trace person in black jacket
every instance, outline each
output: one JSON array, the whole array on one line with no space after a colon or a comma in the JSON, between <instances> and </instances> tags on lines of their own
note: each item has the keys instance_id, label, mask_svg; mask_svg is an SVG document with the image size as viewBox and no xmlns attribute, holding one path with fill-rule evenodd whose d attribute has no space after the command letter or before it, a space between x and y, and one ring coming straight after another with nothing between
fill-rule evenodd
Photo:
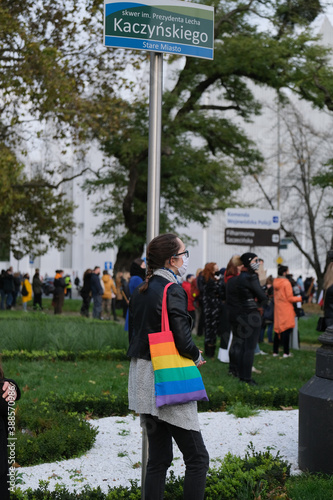
<instances>
[{"instance_id":1,"label":"person in black jacket","mask_svg":"<svg viewBox=\"0 0 333 500\"><path fill-rule=\"evenodd\" d=\"M4 283L5 271L6 270L2 269L0 275L0 310L4 310L5 308L5 300Z\"/></svg>"},{"instance_id":2,"label":"person in black jacket","mask_svg":"<svg viewBox=\"0 0 333 500\"><path fill-rule=\"evenodd\" d=\"M240 257L243 267L239 276L237 277L236 286L240 309L240 313L237 317L237 336L239 344L238 367L238 373L240 380L251 385L258 385L252 378L252 370L255 348L258 342L261 328L261 315L259 311L259 305L263 306L268 300L265 293L260 285L257 271L259 267L259 259L255 253L247 252Z\"/></svg>"},{"instance_id":3,"label":"person in black jacket","mask_svg":"<svg viewBox=\"0 0 333 500\"><path fill-rule=\"evenodd\" d=\"M148 334L161 331L162 300L165 286L173 282L167 291L167 308L170 326L176 347L181 355L193 360L198 367L205 363L191 336L191 319L187 311L187 295L177 279L186 274L188 253L183 242L175 234L163 234L153 239L147 247L147 273L145 282L134 290L129 303L129 348L127 354L131 359L128 386L129 408L140 414L141 421L147 431L149 446L149 453L145 485L145 500L163 500L166 473L173 459L172 446L172 438L174 438L183 455L186 466L184 485L184 500L202 500L204 496L206 477L209 465L209 457L202 438L198 418L196 400L181 404L167 405L156 408L154 373L150 354Z\"/></svg>"},{"instance_id":4,"label":"person in black jacket","mask_svg":"<svg viewBox=\"0 0 333 500\"><path fill-rule=\"evenodd\" d=\"M242 343L238 338L237 332L238 328L237 318L240 311L240 305L236 286L237 282L237 278L239 275L243 265L239 255L234 255L230 260L227 265L224 277L226 292L226 304L228 315L228 320L233 336L231 345L229 351L229 375L236 377L238 377L238 361Z\"/></svg>"},{"instance_id":5,"label":"person in black jacket","mask_svg":"<svg viewBox=\"0 0 333 500\"><path fill-rule=\"evenodd\" d=\"M324 307L323 305L325 321L326 328L333 325L333 262L330 262L327 268L324 278L324 285L323 283L324 291Z\"/></svg>"},{"instance_id":6,"label":"person in black jacket","mask_svg":"<svg viewBox=\"0 0 333 500\"><path fill-rule=\"evenodd\" d=\"M3 286L4 292L6 296L6 309L8 310L12 308L13 296L13 295L15 291L15 286L14 282L13 269L11 266L5 273L3 280Z\"/></svg>"},{"instance_id":7,"label":"person in black jacket","mask_svg":"<svg viewBox=\"0 0 333 500\"><path fill-rule=\"evenodd\" d=\"M88 268L85 272L83 276L83 285L80 291L80 294L83 300L81 308L80 313L82 316L89 317L89 310L91 299L91 283L92 269Z\"/></svg>"},{"instance_id":8,"label":"person in black jacket","mask_svg":"<svg viewBox=\"0 0 333 500\"><path fill-rule=\"evenodd\" d=\"M33 293L33 309L38 309L43 310L42 303L42 291L43 293L42 286L42 281L40 277L39 269L35 269L35 273L33 277L32 285Z\"/></svg>"},{"instance_id":9,"label":"person in black jacket","mask_svg":"<svg viewBox=\"0 0 333 500\"><path fill-rule=\"evenodd\" d=\"M222 302L225 297L224 283L220 278L220 271L218 265L214 261L206 264L202 274L203 278L202 285L202 300L204 315L205 341L205 356L211 358L214 356L216 347L216 339L220 329L220 324L222 308Z\"/></svg>"},{"instance_id":10,"label":"person in black jacket","mask_svg":"<svg viewBox=\"0 0 333 500\"><path fill-rule=\"evenodd\" d=\"M57 270L56 273L54 281L53 303L54 309L54 314L60 314L62 313L62 309L64 302L66 284L64 279L63 277L64 271L62 270Z\"/></svg>"},{"instance_id":11,"label":"person in black jacket","mask_svg":"<svg viewBox=\"0 0 333 500\"><path fill-rule=\"evenodd\" d=\"M103 288L101 284L100 275L100 267L96 265L91 275L90 284L93 301L93 318L97 319L101 319L102 305L102 296L104 292Z\"/></svg>"},{"instance_id":12,"label":"person in black jacket","mask_svg":"<svg viewBox=\"0 0 333 500\"><path fill-rule=\"evenodd\" d=\"M1 365L0 366L0 387L1 391L0 404L0 496L1 500L9 500L10 496L9 487L14 486L14 481L11 474L9 477L9 463L12 467L15 454L12 453L15 451L15 424L13 418L15 410L15 400L20 399L20 391L18 386L13 380L5 378L3 372ZM8 450L10 450L10 454L8 457Z\"/></svg>"}]
</instances>

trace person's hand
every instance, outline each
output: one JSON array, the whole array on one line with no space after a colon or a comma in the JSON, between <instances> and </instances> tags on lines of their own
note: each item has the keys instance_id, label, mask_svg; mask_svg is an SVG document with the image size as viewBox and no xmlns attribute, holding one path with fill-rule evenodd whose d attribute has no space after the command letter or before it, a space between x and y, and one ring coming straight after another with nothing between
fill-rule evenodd
<instances>
[{"instance_id":1,"label":"person's hand","mask_svg":"<svg viewBox=\"0 0 333 500\"><path fill-rule=\"evenodd\" d=\"M199 368L203 365L206 364L206 360L205 360L200 356L202 358L198 363L196 366ZM200 350L199 349L200 355L202 354L202 352L204 351Z\"/></svg>"},{"instance_id":2,"label":"person's hand","mask_svg":"<svg viewBox=\"0 0 333 500\"><path fill-rule=\"evenodd\" d=\"M2 397L8 402L9 400L14 401L16 400L17 396L17 394L15 385L7 381L5 381L2 388L4 392L3 393Z\"/></svg>"}]
</instances>

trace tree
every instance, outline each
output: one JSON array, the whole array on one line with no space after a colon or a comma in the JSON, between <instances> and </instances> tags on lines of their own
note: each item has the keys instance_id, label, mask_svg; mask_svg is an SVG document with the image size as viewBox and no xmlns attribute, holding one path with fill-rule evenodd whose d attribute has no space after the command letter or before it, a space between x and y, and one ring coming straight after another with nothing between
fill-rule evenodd
<instances>
[{"instance_id":1,"label":"tree","mask_svg":"<svg viewBox=\"0 0 333 500\"><path fill-rule=\"evenodd\" d=\"M319 45L308 29L296 30L299 26L307 27L320 11L321 7L317 0L306 2L306 10L304 0L282 2L253 0L247 2L215 0L215 61L187 58L183 65L176 56L167 57L171 68L176 74L172 89L164 93L163 108L161 205L161 231L171 230L180 222L185 226L190 220L206 224L211 213L233 203L233 194L239 187L244 176L260 174L263 157L239 125L240 120L250 121L252 116L260 113L261 105L254 97L249 82L276 89L287 88L318 106L333 109L333 73L328 64L328 51ZM139 97L128 106L126 126L116 135L102 136L94 129L94 138L100 141L101 147L110 160L99 174L99 178L88 183L87 190L103 192L96 206L95 211L104 215L104 221L95 232L100 239L96 247L102 249L118 245L117 267L121 267L142 252L146 236L146 199L148 126L147 103ZM261 27L263 17L267 22L268 28Z\"/></svg>"},{"instance_id":2,"label":"tree","mask_svg":"<svg viewBox=\"0 0 333 500\"><path fill-rule=\"evenodd\" d=\"M295 104L287 101L280 112L282 119L281 144L282 173L280 206L282 223L281 227L285 234L305 257L316 273L319 289L321 289L326 268L326 261L327 251L333 247L333 223L327 216L333 193L332 185L319 183L318 179L322 179L322 167L329 162L332 155L332 137L331 128L318 130L304 117ZM263 184L259 177L255 176L256 181L272 209L277 209L276 200L276 194L272 190L273 182L268 186ZM303 245L306 238L307 245Z\"/></svg>"},{"instance_id":3,"label":"tree","mask_svg":"<svg viewBox=\"0 0 333 500\"><path fill-rule=\"evenodd\" d=\"M3 260L10 259L6 252L10 247L21 258L28 253L37 256L47 252L49 245L58 248L63 248L67 242L66 235L73 230L74 224L72 216L73 208L72 203L67 201L64 193L60 193L49 187L45 187L43 179L34 178L33 183L28 181L25 176L23 164L18 164L17 160L9 149L3 146L0 150L0 225L1 229L0 238L2 245Z\"/></svg>"},{"instance_id":4,"label":"tree","mask_svg":"<svg viewBox=\"0 0 333 500\"><path fill-rule=\"evenodd\" d=\"M45 253L49 245L62 249L66 243L66 235L73 230L73 204L66 201L63 185L84 172L70 162L62 161L43 162L35 172L27 174L25 166L31 164L30 154L33 147L40 148L42 138L48 141L49 149L55 144L64 156L69 149L82 149L89 123L95 120L103 105L103 112L110 111L101 100L97 99L99 87L104 85L109 97L108 104L116 108L116 103L110 97L113 85L120 87L121 81L114 81L112 68L122 68L124 63L113 51L106 51L100 42L102 12L98 13L93 2L50 0L41 1L23 0L2 0L0 7L0 139L1 184L4 196L0 198L1 235L0 246L6 254L11 249L22 254L32 252L36 255ZM115 118L110 129L115 130L117 125Z\"/></svg>"}]
</instances>

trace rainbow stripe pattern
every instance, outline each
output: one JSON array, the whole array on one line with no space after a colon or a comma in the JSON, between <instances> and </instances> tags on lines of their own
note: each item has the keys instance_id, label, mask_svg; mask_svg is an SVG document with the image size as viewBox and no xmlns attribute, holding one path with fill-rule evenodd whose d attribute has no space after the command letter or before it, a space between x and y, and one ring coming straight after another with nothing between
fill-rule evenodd
<instances>
[{"instance_id":1,"label":"rainbow stripe pattern","mask_svg":"<svg viewBox=\"0 0 333 500\"><path fill-rule=\"evenodd\" d=\"M169 285L166 285L164 292L162 307L162 325L167 326L168 329L157 333L148 334L152 362L154 371L155 383L156 408L164 405L168 405L184 403L191 401L209 400L208 399L200 372L192 360L180 355L175 345L173 334L169 329L168 316L164 319L167 314L166 303L166 290Z\"/></svg>"}]
</instances>

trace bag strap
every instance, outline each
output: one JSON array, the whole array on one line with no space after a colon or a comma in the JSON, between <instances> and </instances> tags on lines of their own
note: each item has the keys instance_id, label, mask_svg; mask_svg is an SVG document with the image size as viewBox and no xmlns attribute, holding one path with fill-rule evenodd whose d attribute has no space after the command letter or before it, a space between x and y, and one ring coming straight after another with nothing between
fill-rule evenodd
<instances>
[{"instance_id":1,"label":"bag strap","mask_svg":"<svg viewBox=\"0 0 333 500\"><path fill-rule=\"evenodd\" d=\"M163 294L162 305L161 325L161 331L169 331L170 329L168 316L167 305L167 289L174 283L170 282L165 286Z\"/></svg>"}]
</instances>

